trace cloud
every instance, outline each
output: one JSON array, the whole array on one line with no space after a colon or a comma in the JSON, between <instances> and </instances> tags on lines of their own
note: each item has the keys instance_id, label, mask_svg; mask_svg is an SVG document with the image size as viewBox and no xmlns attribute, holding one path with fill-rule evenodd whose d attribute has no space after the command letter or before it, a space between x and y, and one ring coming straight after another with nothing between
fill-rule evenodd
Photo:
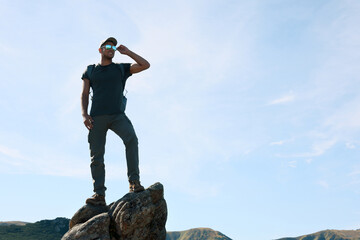
<instances>
[{"instance_id":1,"label":"cloud","mask_svg":"<svg viewBox=\"0 0 360 240\"><path fill-rule=\"evenodd\" d=\"M336 144L337 140L335 139L329 139L331 140L326 140L321 142L315 143L313 146L313 152L310 153L309 156L319 156L323 154L334 145Z\"/></svg>"},{"instance_id":2,"label":"cloud","mask_svg":"<svg viewBox=\"0 0 360 240\"><path fill-rule=\"evenodd\" d=\"M360 120L359 122L360 116L360 93L357 96L349 101L343 102L339 108L338 108L330 115L325 119L324 126L332 129L332 131L339 133L337 134L344 133L348 134L360 132Z\"/></svg>"},{"instance_id":3,"label":"cloud","mask_svg":"<svg viewBox=\"0 0 360 240\"><path fill-rule=\"evenodd\" d=\"M320 142L315 142L312 147L312 151L298 154L296 154L293 156L300 157L304 157L308 158L311 157L315 157L323 155L323 154L337 143L337 140L335 139L327 139L329 140L318 141Z\"/></svg>"},{"instance_id":4,"label":"cloud","mask_svg":"<svg viewBox=\"0 0 360 240\"><path fill-rule=\"evenodd\" d=\"M272 142L271 141L270 145L283 145L285 141L284 140L280 140L282 141Z\"/></svg>"},{"instance_id":5,"label":"cloud","mask_svg":"<svg viewBox=\"0 0 360 240\"><path fill-rule=\"evenodd\" d=\"M289 161L288 164L288 166L292 168L296 168L297 166L297 161L295 160L291 161Z\"/></svg>"},{"instance_id":6,"label":"cloud","mask_svg":"<svg viewBox=\"0 0 360 240\"><path fill-rule=\"evenodd\" d=\"M351 142L347 142L346 145L347 148L350 149L355 149L356 148L355 144Z\"/></svg>"},{"instance_id":7,"label":"cloud","mask_svg":"<svg viewBox=\"0 0 360 240\"><path fill-rule=\"evenodd\" d=\"M296 139L293 137L292 138L278 141L271 142L270 145L271 146L277 145L280 146L285 144L286 143L292 142Z\"/></svg>"},{"instance_id":8,"label":"cloud","mask_svg":"<svg viewBox=\"0 0 360 240\"><path fill-rule=\"evenodd\" d=\"M348 174L349 176L353 176L360 175L360 170L355 170L353 171Z\"/></svg>"},{"instance_id":9,"label":"cloud","mask_svg":"<svg viewBox=\"0 0 360 240\"><path fill-rule=\"evenodd\" d=\"M25 159L25 157L21 154L20 154L19 150L7 147L8 146L0 145L0 153L1 153L11 158L20 159Z\"/></svg>"},{"instance_id":10,"label":"cloud","mask_svg":"<svg viewBox=\"0 0 360 240\"><path fill-rule=\"evenodd\" d=\"M314 158L323 155L338 143L344 144L349 149L355 148L360 131L360 106L359 79L360 73L359 36L357 23L360 19L360 15L355 13L359 6L354 6L353 0L346 3L331 2L321 9L318 15L314 18L305 32L306 38L311 39L313 43L311 47L317 57L313 59L313 63L306 70L309 74L296 89L296 95L292 92L282 95L269 101L268 105L278 105L296 102L296 107L289 111L293 115L285 117L295 124L294 128L302 129L296 136L300 146L293 151L299 151L303 153L289 154L290 157ZM282 141L270 143L270 145L284 145ZM332 9L339 9L338 14L330 14ZM304 146L308 148L310 143L310 150L306 150ZM313 131L320 135L312 135ZM316 50L320 45L322 50Z\"/></svg>"},{"instance_id":11,"label":"cloud","mask_svg":"<svg viewBox=\"0 0 360 240\"><path fill-rule=\"evenodd\" d=\"M310 158L305 160L307 164L308 163L309 164L313 162L313 160L314 159Z\"/></svg>"},{"instance_id":12,"label":"cloud","mask_svg":"<svg viewBox=\"0 0 360 240\"><path fill-rule=\"evenodd\" d=\"M16 48L9 45L4 44L0 42L0 51L1 55L6 56L6 58L13 58L15 59L21 56L21 50L18 49L20 48Z\"/></svg>"},{"instance_id":13,"label":"cloud","mask_svg":"<svg viewBox=\"0 0 360 240\"><path fill-rule=\"evenodd\" d=\"M287 154L279 154L275 155L278 157L287 158L307 158L309 159L305 160L307 163L311 163L313 161L312 157L317 157L322 155L327 151L333 147L338 141L335 139L330 139L320 140L310 139L311 141L315 141L315 143L313 143L311 147L311 151L301 153Z\"/></svg>"},{"instance_id":14,"label":"cloud","mask_svg":"<svg viewBox=\"0 0 360 240\"><path fill-rule=\"evenodd\" d=\"M3 145L0 145L0 153L4 155L4 157L0 157L1 166L0 171L5 171L8 173L35 174L43 175L60 176L83 177L88 177L89 173L88 167L85 167L83 163L77 160L74 156L61 154L56 150L49 150L49 147L45 147L32 143L28 142L23 149L17 149ZM26 149L31 147L31 150Z\"/></svg>"},{"instance_id":15,"label":"cloud","mask_svg":"<svg viewBox=\"0 0 360 240\"><path fill-rule=\"evenodd\" d=\"M317 183L317 184L326 189L330 188L329 187L329 185L327 181L323 180L319 180Z\"/></svg>"},{"instance_id":16,"label":"cloud","mask_svg":"<svg viewBox=\"0 0 360 240\"><path fill-rule=\"evenodd\" d=\"M273 100L268 103L270 105L283 104L291 102L295 100L295 95L292 93L290 93L286 95L277 99Z\"/></svg>"},{"instance_id":17,"label":"cloud","mask_svg":"<svg viewBox=\"0 0 360 240\"><path fill-rule=\"evenodd\" d=\"M22 161L26 159L25 156L20 153L19 150L2 145L0 145L0 153L6 156L4 157L6 158L0 158L0 161L6 164L14 166L18 166L18 167L22 165ZM11 158L11 160L7 159L10 158Z\"/></svg>"}]
</instances>

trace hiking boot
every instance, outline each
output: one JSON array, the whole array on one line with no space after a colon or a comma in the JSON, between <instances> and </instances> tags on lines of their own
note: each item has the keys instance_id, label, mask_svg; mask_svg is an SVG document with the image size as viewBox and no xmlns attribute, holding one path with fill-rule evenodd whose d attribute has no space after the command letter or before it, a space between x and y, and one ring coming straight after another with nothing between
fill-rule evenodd
<instances>
[{"instance_id":1,"label":"hiking boot","mask_svg":"<svg viewBox=\"0 0 360 240\"><path fill-rule=\"evenodd\" d=\"M145 190L143 186L139 183L141 182L137 180L133 181L129 181L130 185L129 188L130 186L130 192L140 192Z\"/></svg>"},{"instance_id":2,"label":"hiking boot","mask_svg":"<svg viewBox=\"0 0 360 240\"><path fill-rule=\"evenodd\" d=\"M105 206L106 206L105 197L103 195L95 194L94 195L86 200L86 204L96 205Z\"/></svg>"}]
</instances>

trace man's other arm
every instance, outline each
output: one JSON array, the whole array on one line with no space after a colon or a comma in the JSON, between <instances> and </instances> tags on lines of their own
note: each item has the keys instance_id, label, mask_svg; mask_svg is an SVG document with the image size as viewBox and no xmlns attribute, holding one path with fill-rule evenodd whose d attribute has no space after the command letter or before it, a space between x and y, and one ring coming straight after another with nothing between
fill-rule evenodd
<instances>
[{"instance_id":1,"label":"man's other arm","mask_svg":"<svg viewBox=\"0 0 360 240\"><path fill-rule=\"evenodd\" d=\"M89 101L90 86L90 82L88 79L84 78L83 81L83 85L81 97L81 105L83 121L85 125L88 129L92 129L93 125L93 123L92 125L93 120L89 114L88 116L88 110L87 112Z\"/></svg>"}]
</instances>

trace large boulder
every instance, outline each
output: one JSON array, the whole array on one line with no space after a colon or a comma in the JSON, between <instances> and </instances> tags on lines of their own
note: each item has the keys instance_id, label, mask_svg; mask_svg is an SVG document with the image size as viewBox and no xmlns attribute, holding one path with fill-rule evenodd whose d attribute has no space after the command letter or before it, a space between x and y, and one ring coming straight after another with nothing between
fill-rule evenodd
<instances>
[{"instance_id":1,"label":"large boulder","mask_svg":"<svg viewBox=\"0 0 360 240\"><path fill-rule=\"evenodd\" d=\"M62 238L62 240L96 240L111 240L109 230L110 218L108 214L109 213L103 213L98 215L97 215L90 219L84 223L75 225L72 229L67 232Z\"/></svg>"},{"instance_id":2,"label":"large boulder","mask_svg":"<svg viewBox=\"0 0 360 240\"><path fill-rule=\"evenodd\" d=\"M155 183L143 192L135 193L129 193L117 201L107 206L100 206L86 205L79 209L70 221L70 230L63 236L62 240L110 240L138 240L142 239L151 240L166 240L166 231L165 226L167 218L167 206L164 197L163 185L160 183Z\"/></svg>"},{"instance_id":3,"label":"large boulder","mask_svg":"<svg viewBox=\"0 0 360 240\"><path fill-rule=\"evenodd\" d=\"M109 211L109 207L107 206L96 206L88 204L78 210L71 219L69 223L69 229L70 229L74 226L81 223L84 223L93 217L102 213L108 212Z\"/></svg>"},{"instance_id":4,"label":"large boulder","mask_svg":"<svg viewBox=\"0 0 360 240\"><path fill-rule=\"evenodd\" d=\"M148 188L147 190L139 193L129 193L116 202L110 205L109 214L111 218L111 234L117 239L125 240L140 239L155 240L166 239L166 231L165 226L167 218L167 207L166 202L163 196L163 186L159 183L157 183Z\"/></svg>"}]
</instances>

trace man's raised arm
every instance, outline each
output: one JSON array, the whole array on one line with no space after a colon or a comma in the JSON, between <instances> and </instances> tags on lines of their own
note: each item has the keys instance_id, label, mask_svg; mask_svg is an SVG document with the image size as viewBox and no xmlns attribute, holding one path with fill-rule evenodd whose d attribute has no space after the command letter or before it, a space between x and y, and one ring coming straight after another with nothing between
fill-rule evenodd
<instances>
[{"instance_id":1,"label":"man's raised arm","mask_svg":"<svg viewBox=\"0 0 360 240\"><path fill-rule=\"evenodd\" d=\"M150 63L142 57L131 51L125 46L124 45L120 45L117 49L120 53L128 56L133 59L136 63L132 64L130 68L130 73L132 74L140 72L149 68L150 67Z\"/></svg>"}]
</instances>

